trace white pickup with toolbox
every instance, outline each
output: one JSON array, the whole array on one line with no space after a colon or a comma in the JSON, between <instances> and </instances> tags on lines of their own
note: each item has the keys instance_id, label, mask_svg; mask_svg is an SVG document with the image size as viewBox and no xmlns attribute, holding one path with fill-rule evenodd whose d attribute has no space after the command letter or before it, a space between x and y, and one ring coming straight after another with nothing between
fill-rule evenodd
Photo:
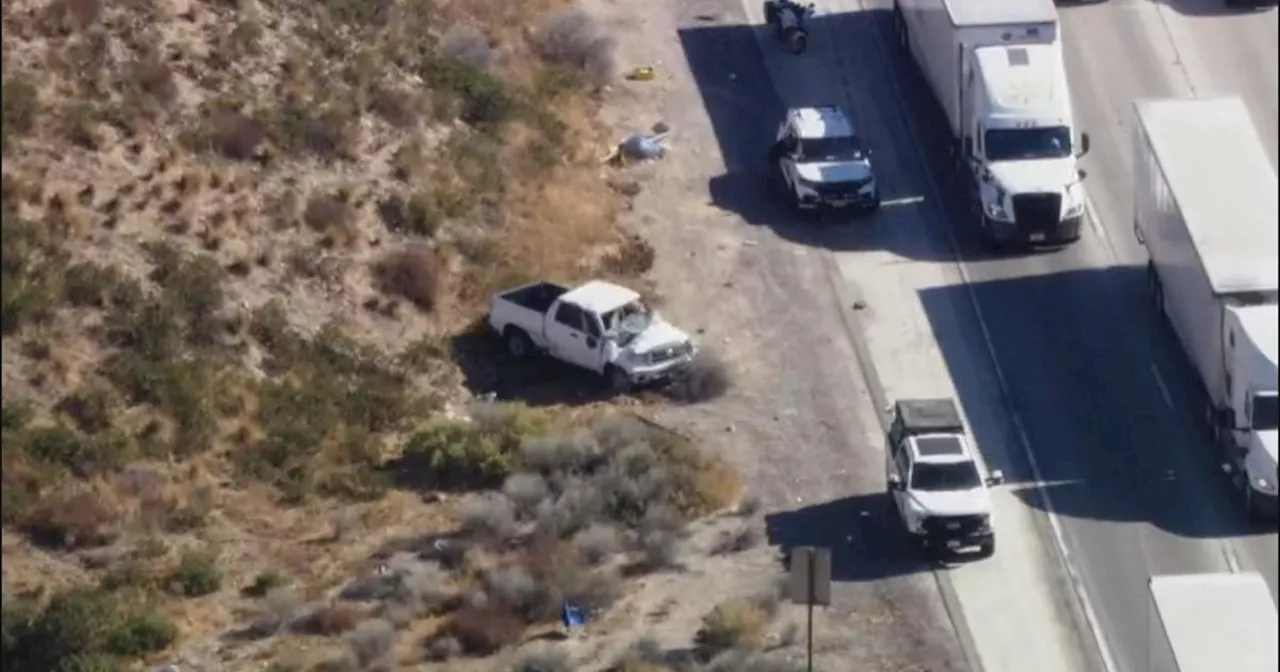
<instances>
[{"instance_id":1,"label":"white pickup with toolbox","mask_svg":"<svg viewBox=\"0 0 1280 672\"><path fill-rule=\"evenodd\" d=\"M592 281L572 289L548 282L530 284L497 294L492 298L488 318L491 328L500 335L509 352L517 358L544 353L564 362L605 376L614 389L623 390L635 385L667 379L681 372L690 362L695 352L694 344L687 334L664 320L644 303L636 291L607 282Z\"/></svg>"},{"instance_id":2,"label":"white pickup with toolbox","mask_svg":"<svg viewBox=\"0 0 1280 672\"><path fill-rule=\"evenodd\" d=\"M917 64L949 122L955 143L956 166L970 189L969 195L984 238L993 245L1063 245L1079 239L1085 211L1084 175L1076 159L1088 151L1089 137L1076 129L1062 49L1061 27L1053 0L894 0L894 21L898 44Z\"/></svg>"},{"instance_id":3,"label":"white pickup with toolbox","mask_svg":"<svg viewBox=\"0 0 1280 672\"><path fill-rule=\"evenodd\" d=\"M1275 672L1280 664L1277 652L1277 611L1264 578L1256 572L1152 576L1149 580L1149 608L1147 660L1141 672Z\"/></svg>"},{"instance_id":4,"label":"white pickup with toolbox","mask_svg":"<svg viewBox=\"0 0 1280 672\"><path fill-rule=\"evenodd\" d=\"M1217 444L1227 450L1226 466L1246 495L1251 514L1275 517L1277 506L1277 432L1280 410L1277 399L1278 297L1280 258L1277 230L1280 214L1278 180L1243 102L1236 98L1147 100L1134 103L1134 228L1149 254L1147 277L1155 309L1166 318L1203 386L1205 419Z\"/></svg>"}]
</instances>

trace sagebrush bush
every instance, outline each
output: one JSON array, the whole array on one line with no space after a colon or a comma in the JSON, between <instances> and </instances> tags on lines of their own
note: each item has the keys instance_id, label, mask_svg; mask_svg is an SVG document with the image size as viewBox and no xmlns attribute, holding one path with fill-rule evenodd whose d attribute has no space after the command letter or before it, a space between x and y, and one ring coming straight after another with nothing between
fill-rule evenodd
<instances>
[{"instance_id":1,"label":"sagebrush bush","mask_svg":"<svg viewBox=\"0 0 1280 672\"><path fill-rule=\"evenodd\" d=\"M561 493L553 500L544 500L536 509L535 532L539 535L557 539L568 537L602 517L604 509L603 497L591 481L580 479L567 479Z\"/></svg>"},{"instance_id":2,"label":"sagebrush bush","mask_svg":"<svg viewBox=\"0 0 1280 672\"><path fill-rule=\"evenodd\" d=\"M493 65L494 55L488 39L482 32L473 26L467 25L461 25L450 28L442 37L438 45L438 51L441 56L459 61L481 71L486 71Z\"/></svg>"},{"instance_id":3,"label":"sagebrush bush","mask_svg":"<svg viewBox=\"0 0 1280 672\"><path fill-rule=\"evenodd\" d=\"M591 470L602 458L600 448L589 433L577 433L569 436L545 437L533 438L524 442L521 448L523 463L527 468L545 476Z\"/></svg>"},{"instance_id":4,"label":"sagebrush bush","mask_svg":"<svg viewBox=\"0 0 1280 672\"><path fill-rule=\"evenodd\" d=\"M421 310L429 312L434 310L438 302L441 285L441 270L438 258L433 250L424 246L412 246L388 253L378 260L373 267L374 276L380 290L386 294L403 298Z\"/></svg>"},{"instance_id":5,"label":"sagebrush bush","mask_svg":"<svg viewBox=\"0 0 1280 672\"><path fill-rule=\"evenodd\" d=\"M485 492L481 493L469 493L462 498L457 507L457 515L462 531L469 535L483 535L503 540L513 537L517 533L515 510L510 500L500 492Z\"/></svg>"},{"instance_id":6,"label":"sagebrush bush","mask_svg":"<svg viewBox=\"0 0 1280 672\"><path fill-rule=\"evenodd\" d=\"M395 646L397 635L395 628L391 623L381 619L374 619L361 623L345 635L344 640L349 650L354 656L363 670L376 663L387 661Z\"/></svg>"},{"instance_id":7,"label":"sagebrush bush","mask_svg":"<svg viewBox=\"0 0 1280 672\"><path fill-rule=\"evenodd\" d=\"M448 661L462 654L463 652L462 647L458 640L451 636L443 636L434 638L427 644L426 651L426 656L428 660L439 662Z\"/></svg>"},{"instance_id":8,"label":"sagebrush bush","mask_svg":"<svg viewBox=\"0 0 1280 672\"><path fill-rule=\"evenodd\" d=\"M274 635L287 629L295 622L302 610L302 599L292 587L280 585L269 589L262 596L259 611L251 627L256 633L266 636Z\"/></svg>"},{"instance_id":9,"label":"sagebrush bush","mask_svg":"<svg viewBox=\"0 0 1280 672\"><path fill-rule=\"evenodd\" d=\"M588 564L597 565L607 560L621 550L621 539L616 529L610 526L601 524L593 524L573 535L573 542L581 558Z\"/></svg>"},{"instance_id":10,"label":"sagebrush bush","mask_svg":"<svg viewBox=\"0 0 1280 672\"><path fill-rule=\"evenodd\" d=\"M485 594L489 600L494 600L508 607L528 622L535 622L546 617L547 604L544 588L540 586L525 568L520 566L507 566L494 569L485 576Z\"/></svg>"},{"instance_id":11,"label":"sagebrush bush","mask_svg":"<svg viewBox=\"0 0 1280 672\"><path fill-rule=\"evenodd\" d=\"M443 612L451 605L454 595L451 577L438 563L421 560L410 554L397 554L387 563L390 590L386 598L391 605L399 608L413 617L421 617Z\"/></svg>"},{"instance_id":12,"label":"sagebrush bush","mask_svg":"<svg viewBox=\"0 0 1280 672\"><path fill-rule=\"evenodd\" d=\"M536 44L542 56L548 60L581 69L597 87L603 86L611 82L616 73L616 41L604 32L595 18L580 9L571 7L555 11L544 18L536 35Z\"/></svg>"},{"instance_id":13,"label":"sagebrush bush","mask_svg":"<svg viewBox=\"0 0 1280 672\"><path fill-rule=\"evenodd\" d=\"M517 518L524 519L533 517L536 507L548 497L549 489L544 479L536 473L521 472L513 474L507 478L503 485L502 492L515 508Z\"/></svg>"},{"instance_id":14,"label":"sagebrush bush","mask_svg":"<svg viewBox=\"0 0 1280 672\"><path fill-rule=\"evenodd\" d=\"M769 619L769 615L751 600L735 599L720 604L703 617L701 625L694 638L695 644L704 658L709 659L732 649L742 649L755 650L761 648Z\"/></svg>"}]
</instances>

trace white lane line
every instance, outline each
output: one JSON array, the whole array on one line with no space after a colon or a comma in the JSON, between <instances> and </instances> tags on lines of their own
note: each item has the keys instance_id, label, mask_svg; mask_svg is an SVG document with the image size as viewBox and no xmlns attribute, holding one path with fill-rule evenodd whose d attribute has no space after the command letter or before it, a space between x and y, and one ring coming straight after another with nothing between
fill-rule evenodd
<instances>
[{"instance_id":1,"label":"white lane line","mask_svg":"<svg viewBox=\"0 0 1280 672\"><path fill-rule=\"evenodd\" d=\"M892 199L886 199L881 202L882 207L887 206L895 206L917 204L925 202L925 197L921 195L922 196L915 196Z\"/></svg>"},{"instance_id":2,"label":"white lane line","mask_svg":"<svg viewBox=\"0 0 1280 672\"><path fill-rule=\"evenodd\" d=\"M1171 410L1175 408L1170 392L1157 366L1151 362L1150 368L1160 392L1162 398L1164 402Z\"/></svg>"},{"instance_id":3,"label":"white lane line","mask_svg":"<svg viewBox=\"0 0 1280 672\"><path fill-rule=\"evenodd\" d=\"M1081 607L1106 672L1116 672L1117 668L1098 617L1065 540L1065 534L1048 490L1040 489L1045 512L1074 594ZM964 283L982 335L1003 398L1007 401L1013 397L996 353L996 349L966 266L960 259L960 247L950 226L942 226L951 248L959 274ZM1006 403L1021 446L1031 468L1035 481L1042 483L1046 481L1039 466L1019 414L1011 404ZM902 115L903 122L912 128L917 124L908 112L907 103L895 76L887 77ZM926 169L924 181L934 201L940 210L944 202L931 170ZM921 165L930 166L918 132L911 134L911 145ZM882 32L876 30L884 67L892 67L887 61L893 48Z\"/></svg>"},{"instance_id":4,"label":"white lane line","mask_svg":"<svg viewBox=\"0 0 1280 672\"><path fill-rule=\"evenodd\" d=\"M1241 572L1241 567L1237 553L1230 543L1224 541L1222 544L1223 554L1227 565L1230 572L1237 573Z\"/></svg>"}]
</instances>

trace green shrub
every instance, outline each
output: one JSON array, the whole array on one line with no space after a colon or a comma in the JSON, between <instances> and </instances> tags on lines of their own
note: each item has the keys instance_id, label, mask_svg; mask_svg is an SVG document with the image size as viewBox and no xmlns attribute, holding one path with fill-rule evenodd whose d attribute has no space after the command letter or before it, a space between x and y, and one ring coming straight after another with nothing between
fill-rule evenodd
<instances>
[{"instance_id":1,"label":"green shrub","mask_svg":"<svg viewBox=\"0 0 1280 672\"><path fill-rule=\"evenodd\" d=\"M157 613L148 612L131 615L124 619L110 634L106 645L109 652L122 656L139 657L168 648L176 638L178 633L176 626Z\"/></svg>"},{"instance_id":2,"label":"green shrub","mask_svg":"<svg viewBox=\"0 0 1280 672\"><path fill-rule=\"evenodd\" d=\"M25 134L33 128L40 112L41 103L38 89L35 82L24 76L10 76L6 74L3 78L2 88L3 92L3 115L0 136L0 147L8 149L10 138Z\"/></svg>"},{"instance_id":3,"label":"green shrub","mask_svg":"<svg viewBox=\"0 0 1280 672\"><path fill-rule=\"evenodd\" d=\"M29 603L5 601L3 617L3 662L6 669L93 672L124 669L123 661L166 649L177 636L176 627L154 612L128 609L120 597L99 589L75 589L54 595L42 611Z\"/></svg>"},{"instance_id":4,"label":"green shrub","mask_svg":"<svg viewBox=\"0 0 1280 672\"><path fill-rule=\"evenodd\" d=\"M8 336L28 324L43 323L51 317L59 302L59 280L66 263L66 254L60 251L42 227L35 223L19 219L7 210L3 216L0 235L0 299L0 332Z\"/></svg>"},{"instance_id":5,"label":"green shrub","mask_svg":"<svg viewBox=\"0 0 1280 672\"><path fill-rule=\"evenodd\" d=\"M287 578L282 574L272 570L268 570L258 575L252 584L244 589L245 594L254 597L263 597L274 589L284 587L289 583Z\"/></svg>"},{"instance_id":6,"label":"green shrub","mask_svg":"<svg viewBox=\"0 0 1280 672\"><path fill-rule=\"evenodd\" d=\"M14 438L8 449L17 448L34 461L68 470L80 477L85 477L122 467L131 455L131 445L127 438L116 432L108 431L96 436L88 436L63 425L55 425L30 428Z\"/></svg>"},{"instance_id":7,"label":"green shrub","mask_svg":"<svg viewBox=\"0 0 1280 672\"><path fill-rule=\"evenodd\" d=\"M189 554L183 558L173 577L173 584L176 592L187 597L198 597L208 595L218 591L221 587L222 579L222 572L213 559L207 556L196 554Z\"/></svg>"},{"instance_id":8,"label":"green shrub","mask_svg":"<svg viewBox=\"0 0 1280 672\"><path fill-rule=\"evenodd\" d=\"M137 284L115 267L96 264L92 262L81 262L69 266L65 272L62 289L65 300L73 306L82 307L102 307L114 300L135 294L141 291Z\"/></svg>"},{"instance_id":9,"label":"green shrub","mask_svg":"<svg viewBox=\"0 0 1280 672\"><path fill-rule=\"evenodd\" d=\"M405 448L405 456L439 484L452 487L490 487L501 483L516 468L516 457L499 437L468 424L445 420L437 420L428 424L413 435Z\"/></svg>"},{"instance_id":10,"label":"green shrub","mask_svg":"<svg viewBox=\"0 0 1280 672\"><path fill-rule=\"evenodd\" d=\"M481 126L495 126L503 124L513 118L518 109L517 100L504 83L493 75L454 58L441 57L432 60L425 69L424 76L433 87L454 97L457 117L469 124Z\"/></svg>"}]
</instances>

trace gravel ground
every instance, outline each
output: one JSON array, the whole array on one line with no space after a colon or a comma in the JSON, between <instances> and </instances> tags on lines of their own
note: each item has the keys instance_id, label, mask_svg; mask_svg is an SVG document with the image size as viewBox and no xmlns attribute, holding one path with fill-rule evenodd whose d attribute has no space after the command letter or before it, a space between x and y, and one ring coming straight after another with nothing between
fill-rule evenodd
<instances>
[{"instance_id":1,"label":"gravel ground","mask_svg":"<svg viewBox=\"0 0 1280 672\"><path fill-rule=\"evenodd\" d=\"M621 70L649 64L659 72L655 82L622 82L610 92L605 121L620 137L663 121L672 127L667 158L620 171L620 178L633 178L643 186L630 215L636 229L657 248L654 275L664 313L730 362L737 382L732 393L716 402L667 410L663 419L709 440L739 468L752 491L762 500L769 547L737 556L734 562L715 557L714 567L691 563L689 573L654 582L653 590L681 597L678 607L666 611L658 637L671 646L685 645L706 606L737 595L728 591L766 588L782 573L781 548L809 543L834 548L834 605L818 613L815 640L818 666L828 670L959 670L968 669L932 572L903 549L904 541L889 515L883 492L881 434L868 387L861 374L839 296L823 250L791 243L712 204L708 185L727 170L704 107L703 95L736 95L732 79L719 92L698 91L677 34L680 28L742 13L728 0L622 2L618 0L588 0L583 7L600 18L618 39ZM788 616L802 618L801 608L791 607Z\"/></svg>"}]
</instances>

